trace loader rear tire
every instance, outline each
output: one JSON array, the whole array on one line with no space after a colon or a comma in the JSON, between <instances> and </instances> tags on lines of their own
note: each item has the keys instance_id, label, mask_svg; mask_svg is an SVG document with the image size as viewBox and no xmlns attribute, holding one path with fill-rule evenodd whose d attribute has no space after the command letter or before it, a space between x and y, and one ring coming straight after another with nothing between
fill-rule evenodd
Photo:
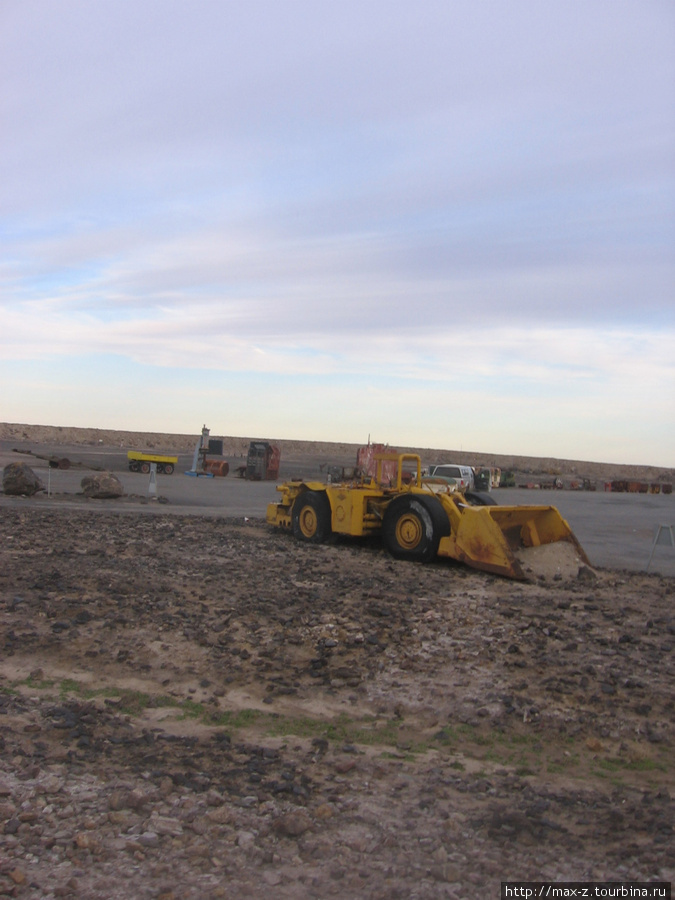
<instances>
[{"instance_id":1,"label":"loader rear tire","mask_svg":"<svg viewBox=\"0 0 675 900\"><path fill-rule=\"evenodd\" d=\"M465 492L465 498L470 506L487 506L498 505L497 501L493 498L491 494L486 492Z\"/></svg>"},{"instance_id":2,"label":"loader rear tire","mask_svg":"<svg viewBox=\"0 0 675 900\"><path fill-rule=\"evenodd\" d=\"M388 552L396 558L424 562L432 560L436 554L441 534L439 515L441 511L431 507L420 498L403 496L391 501L383 517L382 532L383 542Z\"/></svg>"},{"instance_id":3,"label":"loader rear tire","mask_svg":"<svg viewBox=\"0 0 675 900\"><path fill-rule=\"evenodd\" d=\"M313 543L320 543L326 540L331 532L331 513L330 504L325 492L307 490L298 496L293 506L292 515L292 523L293 533L296 538L303 541Z\"/></svg>"}]
</instances>

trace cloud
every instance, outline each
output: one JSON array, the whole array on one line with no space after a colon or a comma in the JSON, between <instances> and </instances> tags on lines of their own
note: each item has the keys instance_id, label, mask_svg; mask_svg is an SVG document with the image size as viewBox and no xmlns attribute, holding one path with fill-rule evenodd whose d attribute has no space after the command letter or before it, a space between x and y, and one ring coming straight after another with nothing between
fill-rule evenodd
<instances>
[{"instance_id":1,"label":"cloud","mask_svg":"<svg viewBox=\"0 0 675 900\"><path fill-rule=\"evenodd\" d=\"M160 393L168 371L260 380L256 397L274 391L277 378L294 380L296 395L316 407L319 382L338 403L342 386L369 385L381 416L402 422L386 393L389 379L429 430L448 395L467 408L489 409L494 422L530 433L519 402L548 422L553 400L580 442L593 406L608 409L631 435L639 416L645 448L667 444L658 410L672 400L675 260L675 116L673 109L675 14L668 4L597 0L592 4L529 3L391 2L320 4L306 0L192 5L166 0L116 5L25 0L0 11L0 119L12 139L0 145L0 350L16 366L81 366L92 384L104 357L116 360L116 372L142 369L146 390ZM368 415L353 403L348 418L361 431ZM297 423L280 401L264 413ZM242 383L243 411L262 410Z\"/></svg>"}]
</instances>

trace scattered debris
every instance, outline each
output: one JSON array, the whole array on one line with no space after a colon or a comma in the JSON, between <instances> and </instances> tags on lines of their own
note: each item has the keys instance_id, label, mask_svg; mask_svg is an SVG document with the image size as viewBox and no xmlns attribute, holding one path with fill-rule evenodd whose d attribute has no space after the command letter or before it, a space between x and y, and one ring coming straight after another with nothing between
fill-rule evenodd
<instances>
[{"instance_id":1,"label":"scattered debris","mask_svg":"<svg viewBox=\"0 0 675 900\"><path fill-rule=\"evenodd\" d=\"M39 454L27 449L18 449L14 448L12 452L31 456L40 460L47 461L50 468L57 468L63 470L71 469L71 467L84 468L96 471L103 471L103 468L89 464L85 464L78 461L74 462L65 457L60 457L52 454L48 456Z\"/></svg>"}]
</instances>

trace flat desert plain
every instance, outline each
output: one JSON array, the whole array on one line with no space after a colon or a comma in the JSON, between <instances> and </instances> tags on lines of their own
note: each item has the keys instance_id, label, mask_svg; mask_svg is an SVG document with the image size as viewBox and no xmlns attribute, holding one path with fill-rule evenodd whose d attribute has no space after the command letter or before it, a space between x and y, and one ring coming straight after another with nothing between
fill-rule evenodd
<instances>
[{"instance_id":1,"label":"flat desert plain","mask_svg":"<svg viewBox=\"0 0 675 900\"><path fill-rule=\"evenodd\" d=\"M675 582L672 577L601 567L517 583L444 562L425 565L393 560L375 543L300 544L254 517L144 512L140 505L116 509L0 497L0 822L0 896L100 898L325 898L498 898L501 881L673 881L673 763Z\"/></svg>"}]
</instances>

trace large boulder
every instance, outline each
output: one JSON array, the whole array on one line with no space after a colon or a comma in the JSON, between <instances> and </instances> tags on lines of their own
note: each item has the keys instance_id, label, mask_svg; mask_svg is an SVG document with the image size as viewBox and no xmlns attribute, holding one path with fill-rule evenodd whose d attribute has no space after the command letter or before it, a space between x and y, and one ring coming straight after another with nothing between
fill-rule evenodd
<instances>
[{"instance_id":1,"label":"large boulder","mask_svg":"<svg viewBox=\"0 0 675 900\"><path fill-rule=\"evenodd\" d=\"M108 472L104 472L86 476L81 480L81 485L83 492L86 497L98 499L112 499L120 497L124 494L124 489L122 484L118 477L112 473Z\"/></svg>"},{"instance_id":2,"label":"large boulder","mask_svg":"<svg viewBox=\"0 0 675 900\"><path fill-rule=\"evenodd\" d=\"M32 496L36 493L45 489L44 484L27 463L20 462L18 463L10 463L4 468L2 482L4 493L10 495Z\"/></svg>"}]
</instances>

